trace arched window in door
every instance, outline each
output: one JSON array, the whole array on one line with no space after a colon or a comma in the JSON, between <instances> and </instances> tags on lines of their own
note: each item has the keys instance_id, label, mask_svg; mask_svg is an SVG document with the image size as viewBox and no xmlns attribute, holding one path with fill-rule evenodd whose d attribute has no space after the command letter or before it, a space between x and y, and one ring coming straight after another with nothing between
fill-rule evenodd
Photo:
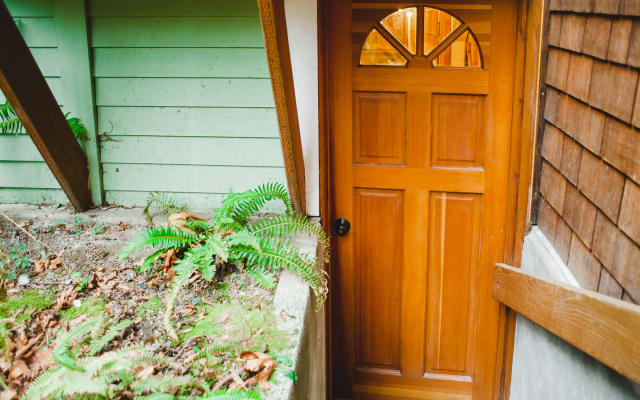
<instances>
[{"instance_id":1,"label":"arched window in door","mask_svg":"<svg viewBox=\"0 0 640 400\"><path fill-rule=\"evenodd\" d=\"M365 41L360 54L360 66L406 66L411 59L418 57L424 57L431 62L432 67L483 68L482 55L478 41L468 25L459 19L445 11L430 7L409 7L397 11L385 17L372 28Z\"/></svg>"}]
</instances>

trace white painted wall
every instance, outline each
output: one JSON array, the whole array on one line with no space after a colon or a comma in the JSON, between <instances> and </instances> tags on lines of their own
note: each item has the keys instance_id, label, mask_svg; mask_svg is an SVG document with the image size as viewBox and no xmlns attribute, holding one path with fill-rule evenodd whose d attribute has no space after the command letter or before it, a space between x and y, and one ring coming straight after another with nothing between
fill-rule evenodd
<instances>
[{"instance_id":1,"label":"white painted wall","mask_svg":"<svg viewBox=\"0 0 640 400\"><path fill-rule=\"evenodd\" d=\"M319 216L319 164L318 131L319 126L318 111L318 60L317 37L317 0L285 0L285 8L293 74L305 167L306 178L307 214L314 216Z\"/></svg>"}]
</instances>

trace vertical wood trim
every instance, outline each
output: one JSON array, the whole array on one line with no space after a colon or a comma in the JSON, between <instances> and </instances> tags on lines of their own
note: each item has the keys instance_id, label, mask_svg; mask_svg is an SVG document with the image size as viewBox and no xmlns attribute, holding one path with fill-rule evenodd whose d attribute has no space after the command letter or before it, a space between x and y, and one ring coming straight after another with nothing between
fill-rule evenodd
<instances>
[{"instance_id":1,"label":"vertical wood trim","mask_svg":"<svg viewBox=\"0 0 640 400\"><path fill-rule=\"evenodd\" d=\"M306 214L305 172L297 110L292 71L284 5L284 0L258 0L259 10L269 67L272 86L278 118L287 182L295 210L302 214Z\"/></svg>"},{"instance_id":2,"label":"vertical wood trim","mask_svg":"<svg viewBox=\"0 0 640 400\"><path fill-rule=\"evenodd\" d=\"M545 10L548 6L548 1L520 0L518 6L517 39L515 77L517 85L514 94L514 117L510 166L510 177L508 203L516 206L507 206L507 209L516 209L515 215L507 218L505 257L513 265L520 266L522 247L525 234L530 228L533 197L532 186L537 144L537 135L541 103L540 99L541 85L541 61L543 56L546 33L545 24ZM500 316L500 330L499 339L501 344L498 356L502 361L496 379L498 395L500 399L508 399L509 395L513 354L516 314L512 309L502 306Z\"/></svg>"},{"instance_id":3,"label":"vertical wood trim","mask_svg":"<svg viewBox=\"0 0 640 400\"><path fill-rule=\"evenodd\" d=\"M87 165L87 158L74 136L45 79L4 3L0 1L0 55L0 87L17 114L41 155L72 204L78 210L87 210L91 204L91 195L89 187L89 173Z\"/></svg>"},{"instance_id":4,"label":"vertical wood trim","mask_svg":"<svg viewBox=\"0 0 640 400\"><path fill-rule=\"evenodd\" d=\"M69 112L82 120L87 130L87 139L84 144L89 166L90 185L93 203L102 204L104 199L100 158L100 148L97 127L94 90L87 18L87 9L85 0L55 0L54 5L58 42L58 46L63 92L63 101L65 112Z\"/></svg>"}]
</instances>

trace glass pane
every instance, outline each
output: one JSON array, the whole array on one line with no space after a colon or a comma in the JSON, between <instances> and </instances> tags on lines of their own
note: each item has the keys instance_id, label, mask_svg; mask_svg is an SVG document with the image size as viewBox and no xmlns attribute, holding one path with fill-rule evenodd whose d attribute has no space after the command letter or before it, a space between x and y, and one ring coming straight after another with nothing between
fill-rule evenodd
<instances>
[{"instance_id":1,"label":"glass pane","mask_svg":"<svg viewBox=\"0 0 640 400\"><path fill-rule=\"evenodd\" d=\"M417 7L412 7L410 8L402 9L386 17L381 21L381 25L412 54L416 54L417 26Z\"/></svg>"},{"instance_id":2,"label":"glass pane","mask_svg":"<svg viewBox=\"0 0 640 400\"><path fill-rule=\"evenodd\" d=\"M364 44L360 57L360 65L375 65L398 66L403 66L407 64L407 60L376 30L374 28L369 34Z\"/></svg>"},{"instance_id":3,"label":"glass pane","mask_svg":"<svg viewBox=\"0 0 640 400\"><path fill-rule=\"evenodd\" d=\"M443 11L427 7L425 7L424 18L424 55L427 55L451 33L461 25L460 20Z\"/></svg>"},{"instance_id":4,"label":"glass pane","mask_svg":"<svg viewBox=\"0 0 640 400\"><path fill-rule=\"evenodd\" d=\"M481 59L478 45L472 34L467 30L460 35L453 43L433 60L433 66L469 67L481 67Z\"/></svg>"}]
</instances>

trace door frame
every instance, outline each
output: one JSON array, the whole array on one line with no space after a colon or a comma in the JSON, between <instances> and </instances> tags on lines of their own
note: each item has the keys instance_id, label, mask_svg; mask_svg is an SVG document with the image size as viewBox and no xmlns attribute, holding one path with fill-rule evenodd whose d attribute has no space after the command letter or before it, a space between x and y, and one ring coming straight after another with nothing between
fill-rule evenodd
<instances>
[{"instance_id":1,"label":"door frame","mask_svg":"<svg viewBox=\"0 0 640 400\"><path fill-rule=\"evenodd\" d=\"M509 162L508 203L506 210L515 209L513 217L506 219L505 262L520 267L523 239L531 224L531 206L533 174L538 135L540 95L542 85L540 67L546 52L546 39L548 8L548 0L512 0L517 2L516 49L514 71L514 89L512 119L511 154ZM329 0L317 0L318 28L319 166L319 190L321 223L326 232L331 234L333 220L331 198L332 187L330 166L331 158L330 150L329 117L332 111L328 98L330 78L328 74L328 25ZM496 399L508 399L510 385L515 329L516 313L501 304L500 314L498 359L500 360L494 380ZM331 329L331 294L325 310L327 385L327 398L332 400ZM388 0L401 4L412 3L429 5L429 1ZM332 277L332 262L327 265L327 273ZM329 285L331 293L331 279Z\"/></svg>"}]
</instances>

